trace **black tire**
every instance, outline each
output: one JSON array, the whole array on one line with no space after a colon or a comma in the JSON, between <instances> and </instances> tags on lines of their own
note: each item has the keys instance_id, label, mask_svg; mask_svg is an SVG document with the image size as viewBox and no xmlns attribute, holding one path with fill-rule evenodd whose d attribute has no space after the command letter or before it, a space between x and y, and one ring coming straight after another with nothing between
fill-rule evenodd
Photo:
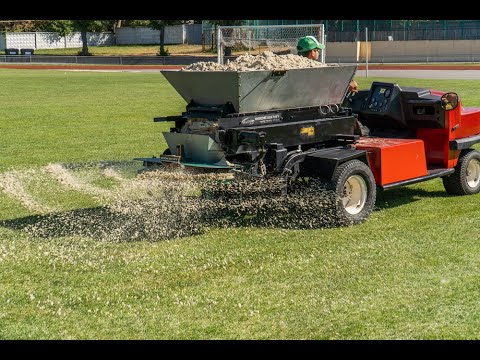
<instances>
[{"instance_id":1,"label":"black tire","mask_svg":"<svg viewBox=\"0 0 480 360\"><path fill-rule=\"evenodd\" d=\"M453 174L442 178L445 189L450 195L470 195L480 192L480 152L473 149L467 149L462 151L459 158Z\"/></svg>"},{"instance_id":2,"label":"black tire","mask_svg":"<svg viewBox=\"0 0 480 360\"><path fill-rule=\"evenodd\" d=\"M330 196L334 197L333 202L332 216L334 221L341 225L347 225L356 224L365 221L373 210L376 199L376 185L375 180L370 168L366 164L359 160L352 160L338 166L333 175L331 180L327 185L327 189L331 190ZM350 190L350 196L345 193ZM352 200L352 189L354 192ZM355 199L359 197L358 201Z\"/></svg>"},{"instance_id":3,"label":"black tire","mask_svg":"<svg viewBox=\"0 0 480 360\"><path fill-rule=\"evenodd\" d=\"M172 155L172 154L169 148L168 147L165 151L164 149L163 155Z\"/></svg>"}]
</instances>

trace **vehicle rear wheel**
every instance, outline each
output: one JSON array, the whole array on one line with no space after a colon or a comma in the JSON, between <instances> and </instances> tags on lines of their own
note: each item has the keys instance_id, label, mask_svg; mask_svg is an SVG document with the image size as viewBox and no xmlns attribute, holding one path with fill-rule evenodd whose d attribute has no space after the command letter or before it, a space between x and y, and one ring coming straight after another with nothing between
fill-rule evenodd
<instances>
[{"instance_id":1,"label":"vehicle rear wheel","mask_svg":"<svg viewBox=\"0 0 480 360\"><path fill-rule=\"evenodd\" d=\"M334 219L341 225L347 225L360 223L368 218L374 207L376 199L376 186L373 174L368 166L360 160L351 160L337 167L327 188L332 190L334 209L332 209Z\"/></svg>"},{"instance_id":2,"label":"vehicle rear wheel","mask_svg":"<svg viewBox=\"0 0 480 360\"><path fill-rule=\"evenodd\" d=\"M448 194L457 195L468 195L480 192L480 152L473 149L467 149L462 152L455 167L455 171L452 175L442 178L444 186Z\"/></svg>"}]
</instances>

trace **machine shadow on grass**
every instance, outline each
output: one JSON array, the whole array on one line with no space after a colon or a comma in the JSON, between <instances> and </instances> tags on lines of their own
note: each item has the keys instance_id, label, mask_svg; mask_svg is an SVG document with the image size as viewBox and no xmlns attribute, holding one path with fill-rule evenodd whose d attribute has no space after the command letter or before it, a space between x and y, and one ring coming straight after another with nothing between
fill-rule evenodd
<instances>
[{"instance_id":1,"label":"machine shadow on grass","mask_svg":"<svg viewBox=\"0 0 480 360\"><path fill-rule=\"evenodd\" d=\"M241 193L232 188L223 189L212 195L205 197L180 197L174 203L163 197L140 200L119 202L112 205L59 212L42 215L36 215L10 220L0 221L0 226L25 232L32 237L45 239L62 237L79 236L105 241L118 242L141 241L158 241L204 234L210 228L240 228L244 227L277 228L296 230L342 227L350 224L340 224L332 221L331 210L333 205L327 191L308 187L286 196L279 196L277 189L273 188L269 191L241 184ZM377 193L376 211L386 209L417 201L424 197L448 197L448 193L441 191L427 191L420 189L402 188Z\"/></svg>"},{"instance_id":2,"label":"machine shadow on grass","mask_svg":"<svg viewBox=\"0 0 480 360\"><path fill-rule=\"evenodd\" d=\"M111 211L108 207L96 207L94 208L87 208L41 215L34 215L16 219L0 221L0 226L25 232L32 236L40 238L50 238L74 236L81 236L99 239L103 238L125 221L125 216ZM124 232L125 238L132 237L132 233Z\"/></svg>"},{"instance_id":3,"label":"machine shadow on grass","mask_svg":"<svg viewBox=\"0 0 480 360\"><path fill-rule=\"evenodd\" d=\"M210 228L230 228L253 227L266 228L309 229L336 226L327 221L324 214L318 212L311 216L290 206L279 209L278 202L271 202L258 199L258 206L252 205L251 200L248 206L233 202L226 206L217 200L204 202L193 211L186 210L176 214L170 213L167 218L159 217L155 208L146 208L140 204L136 204L143 210L132 212L128 210L124 213L114 210L106 206L73 210L42 215L33 215L15 219L0 221L0 226L11 229L24 232L33 237L47 239L63 237L78 236L113 242L146 241L158 241L204 234Z\"/></svg>"},{"instance_id":4,"label":"machine shadow on grass","mask_svg":"<svg viewBox=\"0 0 480 360\"><path fill-rule=\"evenodd\" d=\"M0 226L22 231L35 238L52 238L74 236L81 236L95 239L115 242L122 241L156 241L202 234L210 228L254 227L300 229L309 229L333 225L328 220L329 198L325 196L312 196L315 189L310 188L282 197L280 184L272 182L266 183L251 181L240 181L222 185L217 182L204 186L204 194L195 196L179 196L170 192L163 196L152 196L136 200L123 199L107 205L91 208L57 212L41 215L36 215L0 222Z\"/></svg>"},{"instance_id":5,"label":"machine shadow on grass","mask_svg":"<svg viewBox=\"0 0 480 360\"><path fill-rule=\"evenodd\" d=\"M421 189L417 189L406 187L384 191L378 191L377 194L375 209L380 210L391 208L415 202L421 200L421 198L444 197L453 197L445 191L429 191Z\"/></svg>"}]
</instances>

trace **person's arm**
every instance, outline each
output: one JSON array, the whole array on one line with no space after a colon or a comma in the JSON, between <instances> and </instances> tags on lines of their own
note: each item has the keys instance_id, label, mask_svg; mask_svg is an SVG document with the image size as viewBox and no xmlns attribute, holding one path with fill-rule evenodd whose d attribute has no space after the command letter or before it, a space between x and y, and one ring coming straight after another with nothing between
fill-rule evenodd
<instances>
[{"instance_id":1,"label":"person's arm","mask_svg":"<svg viewBox=\"0 0 480 360\"><path fill-rule=\"evenodd\" d=\"M358 91L358 85L356 81L352 80L349 85L348 91L353 93L357 93Z\"/></svg>"}]
</instances>

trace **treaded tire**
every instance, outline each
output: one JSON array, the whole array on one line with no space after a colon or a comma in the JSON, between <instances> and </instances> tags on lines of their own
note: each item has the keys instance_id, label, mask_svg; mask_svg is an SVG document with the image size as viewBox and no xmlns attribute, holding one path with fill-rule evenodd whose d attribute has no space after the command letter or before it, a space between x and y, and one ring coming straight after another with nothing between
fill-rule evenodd
<instances>
[{"instance_id":1,"label":"treaded tire","mask_svg":"<svg viewBox=\"0 0 480 360\"><path fill-rule=\"evenodd\" d=\"M369 216L375 206L376 196L376 185L375 180L370 168L366 164L359 160L352 160L338 166L333 175L331 181L327 183L327 189L332 190L333 201L334 207L331 214L334 221L339 225L347 225L356 224L365 221ZM350 212L344 204L345 191L352 179L356 182L362 184L363 190L359 191L363 197L363 201L359 202L364 204L356 208L350 206Z\"/></svg>"},{"instance_id":2,"label":"treaded tire","mask_svg":"<svg viewBox=\"0 0 480 360\"><path fill-rule=\"evenodd\" d=\"M469 185L468 180L468 168L472 161L476 161L480 165L480 152L476 150L472 149L467 149L462 151L457 163L455 167L455 172L447 177L442 178L444 187L447 192L452 195L468 195L475 194L480 192L480 181L474 181L476 184L473 186Z\"/></svg>"}]
</instances>

